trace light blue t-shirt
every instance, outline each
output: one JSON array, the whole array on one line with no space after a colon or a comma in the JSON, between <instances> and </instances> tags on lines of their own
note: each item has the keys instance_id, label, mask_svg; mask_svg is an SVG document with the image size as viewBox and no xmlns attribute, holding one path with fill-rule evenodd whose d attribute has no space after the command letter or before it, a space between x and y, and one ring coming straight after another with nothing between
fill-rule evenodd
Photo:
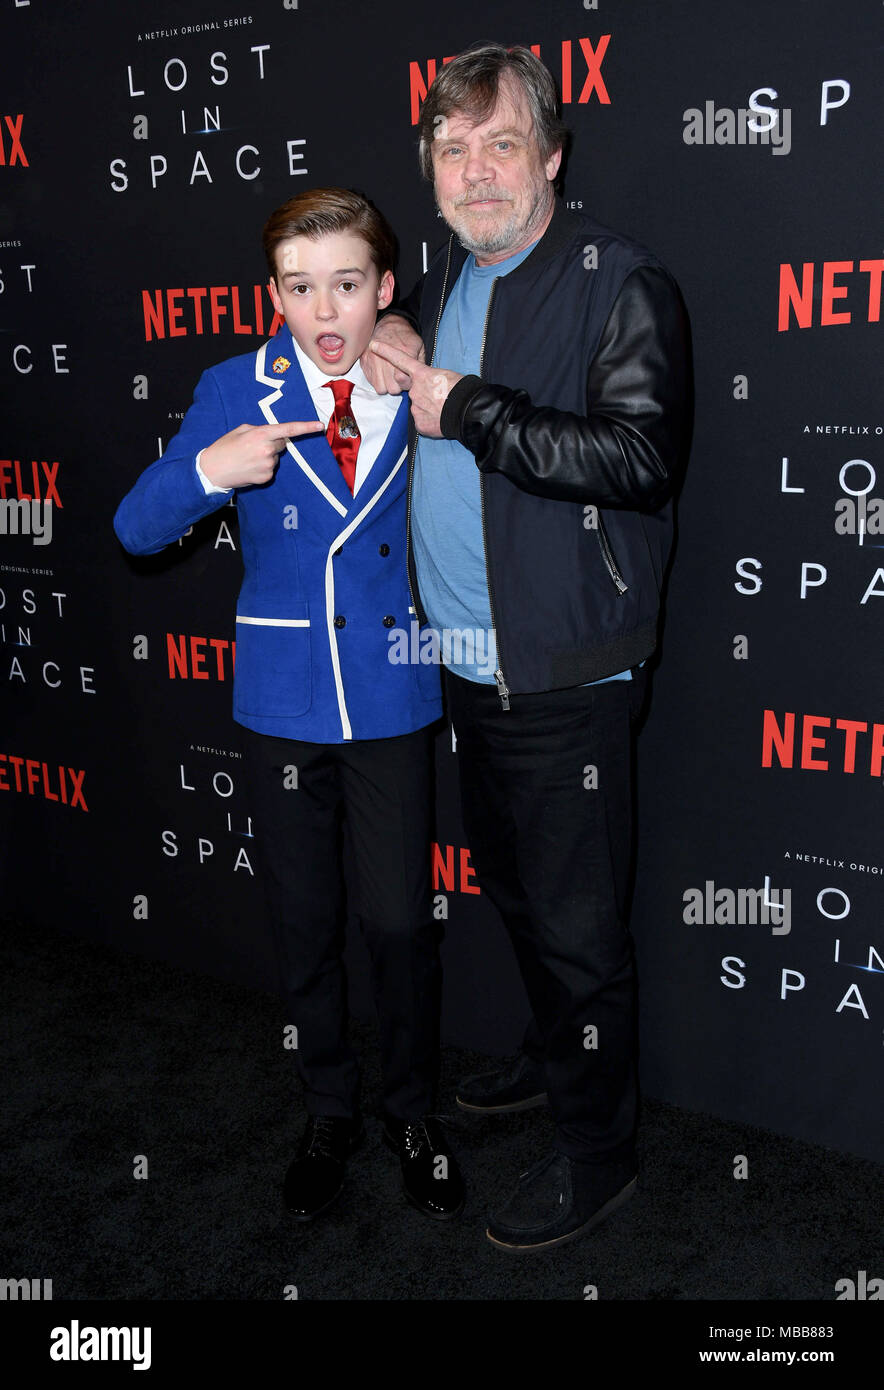
<instances>
[{"instance_id":1,"label":"light blue t-shirt","mask_svg":"<svg viewBox=\"0 0 884 1390\"><path fill-rule=\"evenodd\" d=\"M416 453L411 515L412 537L419 589L430 627L435 630L440 658L453 673L479 683L494 684L497 657L486 571L481 508L480 475L473 455L457 441L419 437ZM482 267L469 255L448 300L440 323L434 363L462 375L479 374L482 339L490 294L494 280L511 272L530 254L535 243L503 261ZM630 670L604 679L632 679Z\"/></svg>"}]
</instances>

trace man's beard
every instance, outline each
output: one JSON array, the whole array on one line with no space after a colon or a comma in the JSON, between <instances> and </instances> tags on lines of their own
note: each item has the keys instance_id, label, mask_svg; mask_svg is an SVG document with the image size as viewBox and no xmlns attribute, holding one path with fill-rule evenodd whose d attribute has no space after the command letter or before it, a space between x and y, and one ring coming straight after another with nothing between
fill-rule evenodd
<instances>
[{"instance_id":1,"label":"man's beard","mask_svg":"<svg viewBox=\"0 0 884 1390\"><path fill-rule=\"evenodd\" d=\"M533 227L539 225L548 210L548 185L544 183L538 190L537 199L532 205L526 218L520 219L515 210L501 222L495 220L492 213L492 225L483 233L469 231L471 214L462 210L462 204L455 207L447 220L466 250L479 255L498 254L525 241ZM499 196L513 201L506 190L489 190L487 197ZM476 194L463 194L463 201Z\"/></svg>"}]
</instances>

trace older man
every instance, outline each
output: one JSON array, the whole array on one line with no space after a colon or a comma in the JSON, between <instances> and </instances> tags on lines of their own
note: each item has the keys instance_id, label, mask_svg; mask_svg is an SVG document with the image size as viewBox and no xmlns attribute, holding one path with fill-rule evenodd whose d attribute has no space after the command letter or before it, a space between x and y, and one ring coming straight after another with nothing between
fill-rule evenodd
<instances>
[{"instance_id":1,"label":"older man","mask_svg":"<svg viewBox=\"0 0 884 1390\"><path fill-rule=\"evenodd\" d=\"M662 264L641 245L565 208L554 192L565 136L549 71L526 49L480 44L449 63L433 83L422 111L420 157L452 235L409 300L380 324L364 363L378 389L411 393L410 579L415 611L442 634L448 706L457 737L464 822L480 884L500 911L511 936L533 1013L522 1055L509 1067L462 1083L457 1100L467 1109L492 1113L549 1102L555 1122L554 1150L520 1177L508 1203L490 1218L487 1235L497 1245L519 1250L549 1247L588 1231L632 1194L637 1174L634 972L626 915L631 853L631 744L657 634L661 588L672 535L671 496L687 443L688 358L686 320L676 285Z\"/></svg>"}]
</instances>

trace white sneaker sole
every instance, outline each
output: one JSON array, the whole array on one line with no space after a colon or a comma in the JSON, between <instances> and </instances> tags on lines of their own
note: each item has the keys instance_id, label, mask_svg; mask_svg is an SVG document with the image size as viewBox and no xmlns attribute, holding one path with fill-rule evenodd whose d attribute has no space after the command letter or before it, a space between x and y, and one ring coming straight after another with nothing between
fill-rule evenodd
<instances>
[{"instance_id":1,"label":"white sneaker sole","mask_svg":"<svg viewBox=\"0 0 884 1390\"><path fill-rule=\"evenodd\" d=\"M572 1231L549 1240L530 1244L524 1243L516 1244L499 1240L486 1227L486 1236L490 1242L498 1248L517 1253L538 1251L552 1248L582 1236L597 1226L633 1196L637 1183L637 1177L631 1180L613 1197L593 1214L587 1222Z\"/></svg>"}]
</instances>

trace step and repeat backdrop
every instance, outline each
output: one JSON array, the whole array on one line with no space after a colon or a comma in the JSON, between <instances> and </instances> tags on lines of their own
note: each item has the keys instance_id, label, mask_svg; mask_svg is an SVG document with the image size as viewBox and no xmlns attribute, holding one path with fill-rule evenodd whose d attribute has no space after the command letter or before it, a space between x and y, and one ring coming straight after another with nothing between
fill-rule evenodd
<instances>
[{"instance_id":1,"label":"step and repeat backdrop","mask_svg":"<svg viewBox=\"0 0 884 1390\"><path fill-rule=\"evenodd\" d=\"M884 402L882 396L881 4L857 0L711 5L704 0L575 0L353 5L340 0L147 0L137 5L0 0L0 550L2 911L179 966L272 990L276 981L231 701L235 599L241 572L236 507L230 504L159 556L136 562L122 552L110 524L119 500L176 431L203 367L256 346L275 328L259 240L264 218L291 194L315 184L361 188L391 217L401 243L399 283L407 293L445 232L417 166L415 124L425 93L445 60L479 38L532 45L556 77L572 139L564 199L651 246L676 274L692 317L697 419L649 713L639 746L637 875L632 918L640 971L643 1087L652 1096L884 1160L878 1100L884 1047L884 659ZM446 926L444 1040L502 1055L516 1047L528 1009L504 928L480 891L458 816L456 755L445 729L439 732L435 911ZM349 947L354 1010L370 1016L365 953L356 931Z\"/></svg>"}]
</instances>

